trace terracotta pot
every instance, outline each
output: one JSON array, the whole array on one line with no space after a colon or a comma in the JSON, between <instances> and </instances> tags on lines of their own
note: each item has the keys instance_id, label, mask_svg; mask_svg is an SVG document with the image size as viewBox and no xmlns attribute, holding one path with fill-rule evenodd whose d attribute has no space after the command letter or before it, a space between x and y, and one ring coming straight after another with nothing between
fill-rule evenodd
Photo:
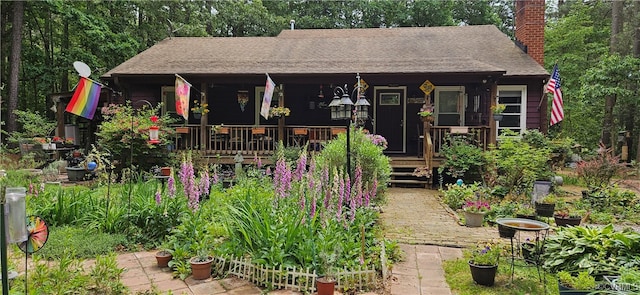
<instances>
[{"instance_id":1,"label":"terracotta pot","mask_svg":"<svg viewBox=\"0 0 640 295\"><path fill-rule=\"evenodd\" d=\"M161 176L170 176L171 174L171 167L162 167L160 171Z\"/></svg>"},{"instance_id":2,"label":"terracotta pot","mask_svg":"<svg viewBox=\"0 0 640 295\"><path fill-rule=\"evenodd\" d=\"M334 279L323 277L321 277L316 280L317 290L317 295L333 295L334 293L336 281Z\"/></svg>"},{"instance_id":3,"label":"terracotta pot","mask_svg":"<svg viewBox=\"0 0 640 295\"><path fill-rule=\"evenodd\" d=\"M209 256L205 261L201 261L196 257L191 258L190 261L192 272L192 278L195 280L204 280L210 277L211 275L212 270L211 270L213 258Z\"/></svg>"},{"instance_id":4,"label":"terracotta pot","mask_svg":"<svg viewBox=\"0 0 640 295\"><path fill-rule=\"evenodd\" d=\"M168 267L168 262L172 259L172 255L169 252L165 251L160 251L155 254L155 255L157 262L158 267Z\"/></svg>"},{"instance_id":5,"label":"terracotta pot","mask_svg":"<svg viewBox=\"0 0 640 295\"><path fill-rule=\"evenodd\" d=\"M467 264L469 264L473 280L479 285L490 286L494 285L497 268L497 265L490 266L480 265L476 265L471 262Z\"/></svg>"}]
</instances>

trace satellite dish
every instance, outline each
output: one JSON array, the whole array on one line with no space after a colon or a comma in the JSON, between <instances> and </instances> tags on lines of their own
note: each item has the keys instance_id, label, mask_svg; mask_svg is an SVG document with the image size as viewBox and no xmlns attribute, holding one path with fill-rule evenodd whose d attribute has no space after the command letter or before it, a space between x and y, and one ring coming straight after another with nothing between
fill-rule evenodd
<instances>
[{"instance_id":1,"label":"satellite dish","mask_svg":"<svg viewBox=\"0 0 640 295\"><path fill-rule=\"evenodd\" d=\"M73 64L73 65L75 69L79 74L82 77L88 78L91 74L91 70L88 65L80 61L75 61Z\"/></svg>"}]
</instances>

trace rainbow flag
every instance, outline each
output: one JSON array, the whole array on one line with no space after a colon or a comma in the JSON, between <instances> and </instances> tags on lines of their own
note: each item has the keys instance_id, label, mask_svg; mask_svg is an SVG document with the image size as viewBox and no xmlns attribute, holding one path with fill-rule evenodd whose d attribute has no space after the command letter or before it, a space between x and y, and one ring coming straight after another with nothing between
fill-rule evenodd
<instances>
[{"instance_id":1,"label":"rainbow flag","mask_svg":"<svg viewBox=\"0 0 640 295\"><path fill-rule=\"evenodd\" d=\"M101 88L100 84L82 76L78 84L70 102L67 106L66 111L88 119L93 119L100 96Z\"/></svg>"}]
</instances>

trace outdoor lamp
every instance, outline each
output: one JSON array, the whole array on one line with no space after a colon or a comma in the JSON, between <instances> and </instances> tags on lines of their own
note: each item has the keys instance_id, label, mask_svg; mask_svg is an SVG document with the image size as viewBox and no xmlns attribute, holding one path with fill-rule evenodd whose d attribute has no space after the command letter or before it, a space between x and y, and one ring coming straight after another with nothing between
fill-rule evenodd
<instances>
[{"instance_id":1,"label":"outdoor lamp","mask_svg":"<svg viewBox=\"0 0 640 295\"><path fill-rule=\"evenodd\" d=\"M346 84L345 86L345 92L344 92L340 101L341 109L341 118L344 119L350 119L352 113L353 103L351 100L350 96L346 92Z\"/></svg>"},{"instance_id":2,"label":"outdoor lamp","mask_svg":"<svg viewBox=\"0 0 640 295\"><path fill-rule=\"evenodd\" d=\"M334 120L342 120L340 112L341 110L340 99L338 95L336 94L333 99L330 103L329 105L331 112L331 119Z\"/></svg>"},{"instance_id":3,"label":"outdoor lamp","mask_svg":"<svg viewBox=\"0 0 640 295\"><path fill-rule=\"evenodd\" d=\"M371 105L362 93L359 98L355 104L357 118L360 120L364 120L368 118L368 107Z\"/></svg>"}]
</instances>

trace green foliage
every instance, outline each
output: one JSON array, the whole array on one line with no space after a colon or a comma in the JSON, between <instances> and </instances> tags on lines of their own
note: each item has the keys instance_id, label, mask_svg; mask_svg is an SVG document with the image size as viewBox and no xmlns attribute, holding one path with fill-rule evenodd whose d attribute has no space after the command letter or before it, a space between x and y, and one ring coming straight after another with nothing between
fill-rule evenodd
<instances>
[{"instance_id":1,"label":"green foliage","mask_svg":"<svg viewBox=\"0 0 640 295\"><path fill-rule=\"evenodd\" d=\"M94 258L98 255L104 255L115 251L120 246L126 243L126 237L123 233L117 234L110 234L104 233L78 226L50 227L49 238L45 247L35 254L41 258L51 260L57 260L67 256L71 258ZM86 243L89 238L91 243Z\"/></svg>"},{"instance_id":2,"label":"green foliage","mask_svg":"<svg viewBox=\"0 0 640 295\"><path fill-rule=\"evenodd\" d=\"M449 135L444 138L446 143L442 146L440 151L445 160L438 170L440 174L444 171L455 178L462 178L466 179L479 180L482 168L484 166L485 162L483 149L478 146L476 140L470 136L449 136Z\"/></svg>"},{"instance_id":3,"label":"green foliage","mask_svg":"<svg viewBox=\"0 0 640 295\"><path fill-rule=\"evenodd\" d=\"M56 122L48 119L37 111L32 111L14 110L14 114L16 115L16 120L22 127L22 131L14 132L10 133L7 141L17 143L19 139L31 139L35 137L46 137L51 135L56 126Z\"/></svg>"},{"instance_id":4,"label":"green foliage","mask_svg":"<svg viewBox=\"0 0 640 295\"><path fill-rule=\"evenodd\" d=\"M576 208L591 211L590 220L595 223L604 224L615 222L631 223L640 224L640 201L637 195L632 191L621 189L615 186L610 187L592 189L587 192L580 201L576 203Z\"/></svg>"},{"instance_id":5,"label":"green foliage","mask_svg":"<svg viewBox=\"0 0 640 295\"><path fill-rule=\"evenodd\" d=\"M475 193L479 190L480 184L478 183L474 183L469 185L465 184L460 185L454 184L446 184L446 190L440 190L443 196L443 202L453 210L461 209L464 204L468 201L475 199Z\"/></svg>"},{"instance_id":6,"label":"green foliage","mask_svg":"<svg viewBox=\"0 0 640 295\"><path fill-rule=\"evenodd\" d=\"M574 227L558 228L556 235L552 235L547 238L542 256L545 268L552 272L567 271L571 273L585 271L593 275L617 275L622 267L640 267L640 234L633 231L614 231L612 224L602 228L598 228L578 226Z\"/></svg>"},{"instance_id":7,"label":"green foliage","mask_svg":"<svg viewBox=\"0 0 640 295\"><path fill-rule=\"evenodd\" d=\"M463 259L456 260L451 260L443 261L443 266L446 281L451 290L452 294L469 295L484 295L507 294L521 295L532 294L558 294L558 284L552 274L541 272L546 277L542 280L546 282L546 286L541 283L535 267L515 267L514 272L514 283L511 283L511 268L510 263L499 263L494 286L490 287L482 286L475 283L472 278L467 260Z\"/></svg>"},{"instance_id":8,"label":"green foliage","mask_svg":"<svg viewBox=\"0 0 640 295\"><path fill-rule=\"evenodd\" d=\"M377 180L378 196L383 196L383 193L386 189L386 185L390 179L391 170L390 159L383 154L383 148L374 144L361 129L352 129L350 133L351 141L351 162L352 176L357 165L361 165L362 169L362 179L369 182L368 186L372 185L373 180ZM319 170L326 168L330 171L336 168L344 172L346 165L346 135L342 133L335 139L329 141L315 158Z\"/></svg>"},{"instance_id":9,"label":"green foliage","mask_svg":"<svg viewBox=\"0 0 640 295\"><path fill-rule=\"evenodd\" d=\"M108 255L101 255L96 258L95 265L86 271L81 260L73 259L70 255L66 255L60 258L55 264L51 264L46 261L41 261L36 254L32 257L34 266L30 266L28 277L28 289L30 294L105 294L103 295L127 294L127 289L121 281L121 275L124 269L118 268L116 261L116 255L112 253ZM12 284L11 292L17 294L26 294L25 285L24 280L26 276L19 276Z\"/></svg>"},{"instance_id":10,"label":"green foliage","mask_svg":"<svg viewBox=\"0 0 640 295\"><path fill-rule=\"evenodd\" d=\"M590 159L583 161L577 162L576 173L582 179L587 186L592 187L604 187L610 184L612 178L622 172L626 167L625 163L621 163L619 157L614 155L612 149L601 146L596 156Z\"/></svg>"},{"instance_id":11,"label":"green foliage","mask_svg":"<svg viewBox=\"0 0 640 295\"><path fill-rule=\"evenodd\" d=\"M494 265L498 264L499 257L501 256L501 248L499 244L485 243L487 244L481 244L469 249L467 249L463 252L465 259L472 263L476 265Z\"/></svg>"},{"instance_id":12,"label":"green foliage","mask_svg":"<svg viewBox=\"0 0 640 295\"><path fill-rule=\"evenodd\" d=\"M171 143L175 134L172 128L166 127L175 122L167 113L161 117L155 125L159 126L162 131L159 136L160 144L153 144L149 143L149 136L148 132L149 128L153 124L150 118L158 113L161 108L161 104L152 109L145 105L138 109L134 110L130 104L119 106L111 106L116 109L109 113L109 114L102 123L99 130L96 134L98 138L98 144L112 153L114 162L116 160L120 165L116 166L116 171L120 171L125 167L130 167L132 159L141 171L149 171L153 165L166 166L168 159L176 154L171 154L165 146ZM146 159L146 161L140 161L140 159Z\"/></svg>"},{"instance_id":13,"label":"green foliage","mask_svg":"<svg viewBox=\"0 0 640 295\"><path fill-rule=\"evenodd\" d=\"M564 271L560 271L557 275L559 280L562 285L576 290L591 290L595 289L596 285L595 277L591 276L588 272L584 271L579 272L577 276L572 276L570 272Z\"/></svg>"},{"instance_id":14,"label":"green foliage","mask_svg":"<svg viewBox=\"0 0 640 295\"><path fill-rule=\"evenodd\" d=\"M551 174L549 162L549 151L548 147L542 147L538 148L534 147L511 132L507 132L499 137L498 147L486 152L487 162L489 167L487 170L489 175L486 179L494 179L500 185L509 188L511 193L528 195L532 190L534 181L540 179L548 179ZM495 170L490 167L495 165Z\"/></svg>"}]
</instances>

